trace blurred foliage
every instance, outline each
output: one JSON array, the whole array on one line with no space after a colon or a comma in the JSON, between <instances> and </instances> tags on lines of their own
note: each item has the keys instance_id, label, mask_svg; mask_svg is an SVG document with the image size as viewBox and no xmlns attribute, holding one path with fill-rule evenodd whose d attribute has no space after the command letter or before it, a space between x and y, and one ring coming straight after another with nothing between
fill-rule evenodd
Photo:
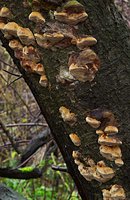
<instances>
[{"instance_id":1,"label":"blurred foliage","mask_svg":"<svg viewBox=\"0 0 130 200\"><path fill-rule=\"evenodd\" d=\"M6 51L0 45L0 59L7 63L7 65L1 61L0 64L0 118L6 127L9 131L13 139L21 153L25 149L32 137L43 131L45 126L47 126L45 120L41 114L38 106L29 89L22 78L14 82L13 82L16 78L14 74L19 74L19 72L13 63ZM29 180L21 180L4 178L0 178L0 182L5 184L22 195L29 200L79 200L80 198L74 185L74 183L70 176L66 173L55 171L51 169L51 165L64 166L64 162L59 150L56 156L52 153L44 157L46 146L45 147L41 147L33 156L29 161L26 167L21 170L27 171L35 167L43 168L43 177L39 179ZM20 156L12 147L9 140L4 132L0 129L0 157L1 167L9 167L16 168L19 166ZM33 126L30 126L29 123L37 124ZM44 125L37 125L38 122ZM17 124L22 124L22 126L17 126ZM3 70L9 71L9 73L4 71Z\"/></svg>"}]
</instances>

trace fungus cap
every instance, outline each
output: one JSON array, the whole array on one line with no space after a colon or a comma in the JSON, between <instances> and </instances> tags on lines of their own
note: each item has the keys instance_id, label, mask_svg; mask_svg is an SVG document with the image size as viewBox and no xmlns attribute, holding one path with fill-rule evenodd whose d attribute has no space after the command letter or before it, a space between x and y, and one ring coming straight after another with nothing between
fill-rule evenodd
<instances>
[{"instance_id":1,"label":"fungus cap","mask_svg":"<svg viewBox=\"0 0 130 200\"><path fill-rule=\"evenodd\" d=\"M40 12L35 12L35 11L31 13L30 12L29 19L30 20L36 23L36 24L39 23L43 23L41 24L45 23L45 19Z\"/></svg>"},{"instance_id":2,"label":"fungus cap","mask_svg":"<svg viewBox=\"0 0 130 200\"><path fill-rule=\"evenodd\" d=\"M41 75L39 82L40 85L44 87L47 87L48 83L48 81L46 75Z\"/></svg>"},{"instance_id":3,"label":"fungus cap","mask_svg":"<svg viewBox=\"0 0 130 200\"><path fill-rule=\"evenodd\" d=\"M35 48L32 46L24 46L23 51L23 55L25 59L28 59L33 61L37 63L40 62L40 58L39 53L36 48Z\"/></svg>"},{"instance_id":4,"label":"fungus cap","mask_svg":"<svg viewBox=\"0 0 130 200\"><path fill-rule=\"evenodd\" d=\"M2 7L0 10L0 17L8 18L12 18L12 14L10 10L6 7Z\"/></svg>"},{"instance_id":5,"label":"fungus cap","mask_svg":"<svg viewBox=\"0 0 130 200\"><path fill-rule=\"evenodd\" d=\"M17 23L13 22L9 22L6 24L5 25L3 29L3 33L7 33L16 37L17 37L17 31L19 27L19 25Z\"/></svg>"},{"instance_id":6,"label":"fungus cap","mask_svg":"<svg viewBox=\"0 0 130 200\"><path fill-rule=\"evenodd\" d=\"M118 167L122 167L120 166L124 165L124 163L122 159L121 158L117 158L115 161L115 163Z\"/></svg>"},{"instance_id":7,"label":"fungus cap","mask_svg":"<svg viewBox=\"0 0 130 200\"><path fill-rule=\"evenodd\" d=\"M35 45L35 39L33 34L29 28L27 28L19 27L17 31L17 35L22 43L25 45L29 46L30 45Z\"/></svg>"},{"instance_id":8,"label":"fungus cap","mask_svg":"<svg viewBox=\"0 0 130 200\"><path fill-rule=\"evenodd\" d=\"M70 125L74 125L76 123L77 119L75 114L74 113L70 113L70 110L63 106L62 105L59 109L59 111L61 114L61 116L64 122L68 122Z\"/></svg>"},{"instance_id":9,"label":"fungus cap","mask_svg":"<svg viewBox=\"0 0 130 200\"><path fill-rule=\"evenodd\" d=\"M69 14L65 12L61 11L63 12L59 12L55 11L54 14L56 20L60 22L66 23L72 25L76 25L80 22L82 22L86 20L88 16L89 15L85 12L79 13L75 13Z\"/></svg>"},{"instance_id":10,"label":"fungus cap","mask_svg":"<svg viewBox=\"0 0 130 200\"><path fill-rule=\"evenodd\" d=\"M5 25L5 23L4 22L0 22L0 30L4 30L3 29Z\"/></svg>"},{"instance_id":11,"label":"fungus cap","mask_svg":"<svg viewBox=\"0 0 130 200\"><path fill-rule=\"evenodd\" d=\"M107 135L103 134L99 136L98 143L102 145L112 146L116 146L122 144L122 143L118 138L114 137L108 137Z\"/></svg>"},{"instance_id":12,"label":"fungus cap","mask_svg":"<svg viewBox=\"0 0 130 200\"><path fill-rule=\"evenodd\" d=\"M9 45L11 49L16 50L22 50L23 48L23 46L18 40L14 39L10 41L9 40Z\"/></svg>"},{"instance_id":13,"label":"fungus cap","mask_svg":"<svg viewBox=\"0 0 130 200\"><path fill-rule=\"evenodd\" d=\"M107 126L104 130L104 132L108 134L109 135L114 135L118 133L118 128L116 126L112 126L111 125Z\"/></svg>"},{"instance_id":14,"label":"fungus cap","mask_svg":"<svg viewBox=\"0 0 130 200\"><path fill-rule=\"evenodd\" d=\"M103 177L106 178L110 178L110 179L114 177L115 173L113 169L109 167L107 167L103 161L99 161L97 164L97 169L96 169L99 174Z\"/></svg>"},{"instance_id":15,"label":"fungus cap","mask_svg":"<svg viewBox=\"0 0 130 200\"><path fill-rule=\"evenodd\" d=\"M74 144L76 146L80 146L81 145L81 141L77 134L73 133L72 132L69 136L71 140Z\"/></svg>"},{"instance_id":16,"label":"fungus cap","mask_svg":"<svg viewBox=\"0 0 130 200\"><path fill-rule=\"evenodd\" d=\"M100 147L100 151L101 155L107 159L112 161L118 159L116 158L121 158L122 156L121 150L119 146L113 146L109 147L111 146L101 145Z\"/></svg>"},{"instance_id":17,"label":"fungus cap","mask_svg":"<svg viewBox=\"0 0 130 200\"><path fill-rule=\"evenodd\" d=\"M125 200L126 198L125 192L121 185L116 185L116 184L112 186L110 190L110 193L112 200Z\"/></svg>"},{"instance_id":18,"label":"fungus cap","mask_svg":"<svg viewBox=\"0 0 130 200\"><path fill-rule=\"evenodd\" d=\"M95 119L88 116L86 117L86 121L91 127L96 128L98 128L100 126L101 122Z\"/></svg>"},{"instance_id":19,"label":"fungus cap","mask_svg":"<svg viewBox=\"0 0 130 200\"><path fill-rule=\"evenodd\" d=\"M76 0L73 0L69 1L66 3L65 4L63 7L63 11L64 10L69 13L73 13L71 12L76 13L80 13L85 11L84 6L77 1Z\"/></svg>"},{"instance_id":20,"label":"fungus cap","mask_svg":"<svg viewBox=\"0 0 130 200\"><path fill-rule=\"evenodd\" d=\"M76 39L76 44L79 49L81 49L81 50L93 45L94 45L98 42L97 41L94 37L90 36L83 36L83 37Z\"/></svg>"}]
</instances>

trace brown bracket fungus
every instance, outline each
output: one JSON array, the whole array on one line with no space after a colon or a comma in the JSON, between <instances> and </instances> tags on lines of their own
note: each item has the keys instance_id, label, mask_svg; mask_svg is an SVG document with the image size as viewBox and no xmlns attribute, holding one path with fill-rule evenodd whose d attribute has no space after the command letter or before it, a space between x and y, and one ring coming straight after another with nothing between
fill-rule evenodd
<instances>
[{"instance_id":1,"label":"brown bracket fungus","mask_svg":"<svg viewBox=\"0 0 130 200\"><path fill-rule=\"evenodd\" d=\"M80 48L78 49L82 50L90 46L92 46L96 44L97 42L97 41L94 37L86 35L87 36L83 36L81 37L80 35L80 37L73 40L72 39L72 44L76 44L77 48Z\"/></svg>"},{"instance_id":2,"label":"brown bracket fungus","mask_svg":"<svg viewBox=\"0 0 130 200\"><path fill-rule=\"evenodd\" d=\"M59 111L64 122L66 122L71 126L72 126L76 123L77 119L75 114L70 112L70 110L63 106L62 105L59 109Z\"/></svg>"},{"instance_id":3,"label":"brown bracket fungus","mask_svg":"<svg viewBox=\"0 0 130 200\"><path fill-rule=\"evenodd\" d=\"M96 73L100 67L100 62L98 57L94 51L90 49L85 49L79 53L73 53L70 55L68 63L69 69L70 74L77 80L84 82L89 81L91 82L94 78L96 74Z\"/></svg>"},{"instance_id":4,"label":"brown bracket fungus","mask_svg":"<svg viewBox=\"0 0 130 200\"><path fill-rule=\"evenodd\" d=\"M23 46L18 40L14 39L10 41L9 44L10 48L14 50L14 51L21 50L22 51L23 50Z\"/></svg>"},{"instance_id":5,"label":"brown bracket fungus","mask_svg":"<svg viewBox=\"0 0 130 200\"><path fill-rule=\"evenodd\" d=\"M23 44L28 46L31 45L35 45L35 39L33 34L29 28L27 28L19 27L17 31L17 35L22 43Z\"/></svg>"},{"instance_id":6,"label":"brown bracket fungus","mask_svg":"<svg viewBox=\"0 0 130 200\"><path fill-rule=\"evenodd\" d=\"M95 119L88 116L86 117L86 121L91 127L96 128L98 128L100 126L101 122Z\"/></svg>"},{"instance_id":7,"label":"brown bracket fungus","mask_svg":"<svg viewBox=\"0 0 130 200\"><path fill-rule=\"evenodd\" d=\"M7 18L9 19L12 18L12 14L10 10L6 7L2 7L0 10L0 17Z\"/></svg>"},{"instance_id":8,"label":"brown bracket fungus","mask_svg":"<svg viewBox=\"0 0 130 200\"><path fill-rule=\"evenodd\" d=\"M23 58L27 60L31 60L37 63L40 62L41 59L40 58L38 50L32 46L25 46L23 49Z\"/></svg>"},{"instance_id":9,"label":"brown bracket fungus","mask_svg":"<svg viewBox=\"0 0 130 200\"><path fill-rule=\"evenodd\" d=\"M45 71L44 66L40 63L36 64L35 63L35 67L33 69L34 72L42 76L43 75L45 75Z\"/></svg>"},{"instance_id":10,"label":"brown bracket fungus","mask_svg":"<svg viewBox=\"0 0 130 200\"><path fill-rule=\"evenodd\" d=\"M37 25L37 23L44 24L45 23L45 19L40 12L32 12L29 16L29 20L35 22Z\"/></svg>"},{"instance_id":11,"label":"brown bracket fungus","mask_svg":"<svg viewBox=\"0 0 130 200\"><path fill-rule=\"evenodd\" d=\"M102 177L112 179L114 177L115 173L113 169L109 167L106 166L104 162L105 161L100 161L97 163L97 167L96 170L101 176Z\"/></svg>"},{"instance_id":12,"label":"brown bracket fungus","mask_svg":"<svg viewBox=\"0 0 130 200\"><path fill-rule=\"evenodd\" d=\"M110 190L110 193L112 200L125 200L126 198L124 188L123 190L122 186L118 185L113 185Z\"/></svg>"},{"instance_id":13,"label":"brown bracket fungus","mask_svg":"<svg viewBox=\"0 0 130 200\"><path fill-rule=\"evenodd\" d=\"M81 141L77 134L73 133L72 132L69 136L71 140L75 146L80 146L81 145Z\"/></svg>"},{"instance_id":14,"label":"brown bracket fungus","mask_svg":"<svg viewBox=\"0 0 130 200\"><path fill-rule=\"evenodd\" d=\"M109 160L113 161L117 159L122 157L122 155L121 150L119 146L110 146L112 147L108 146L102 145L100 147L100 152L102 156Z\"/></svg>"},{"instance_id":15,"label":"brown bracket fungus","mask_svg":"<svg viewBox=\"0 0 130 200\"><path fill-rule=\"evenodd\" d=\"M44 87L47 87L48 83L48 80L45 74L43 75L41 75L39 82L40 85Z\"/></svg>"},{"instance_id":16,"label":"brown bracket fungus","mask_svg":"<svg viewBox=\"0 0 130 200\"><path fill-rule=\"evenodd\" d=\"M121 185L114 184L116 185L112 185L110 189L110 190L103 189L102 192L103 196L103 200L125 200L126 198L125 192Z\"/></svg>"},{"instance_id":17,"label":"brown bracket fungus","mask_svg":"<svg viewBox=\"0 0 130 200\"><path fill-rule=\"evenodd\" d=\"M96 166L95 162L91 159L89 157L87 161L87 159L84 160L82 156L79 152L75 151L73 151L72 155L74 159L75 164L79 165L78 166L78 169L83 177L88 181L94 180L93 179L98 181L99 182L104 183L112 179L115 175L115 171L111 168L106 166L104 162L105 161L99 161Z\"/></svg>"},{"instance_id":18,"label":"brown bracket fungus","mask_svg":"<svg viewBox=\"0 0 130 200\"><path fill-rule=\"evenodd\" d=\"M7 33L8 34L12 36L18 37L17 36L17 31L19 27L19 25L17 23L13 22L9 22L6 24L5 25L3 28L2 32L5 34Z\"/></svg>"},{"instance_id":19,"label":"brown bracket fungus","mask_svg":"<svg viewBox=\"0 0 130 200\"><path fill-rule=\"evenodd\" d=\"M123 144L122 143L118 138L114 137L108 137L107 135L103 134L100 136L99 135L98 143L102 145L111 146L115 146Z\"/></svg>"},{"instance_id":20,"label":"brown bracket fungus","mask_svg":"<svg viewBox=\"0 0 130 200\"><path fill-rule=\"evenodd\" d=\"M103 200L113 200L111 198L110 191L105 189L102 190Z\"/></svg>"},{"instance_id":21,"label":"brown bracket fungus","mask_svg":"<svg viewBox=\"0 0 130 200\"><path fill-rule=\"evenodd\" d=\"M0 31L2 31L5 25L5 23L1 21L0 24Z\"/></svg>"},{"instance_id":22,"label":"brown bracket fungus","mask_svg":"<svg viewBox=\"0 0 130 200\"><path fill-rule=\"evenodd\" d=\"M104 132L108 134L109 135L114 135L118 133L118 128L116 126L112 126L111 125L107 126L104 130Z\"/></svg>"},{"instance_id":23,"label":"brown bracket fungus","mask_svg":"<svg viewBox=\"0 0 130 200\"><path fill-rule=\"evenodd\" d=\"M74 25L79 24L77 23L85 21L88 16L88 14L86 13L84 8L82 4L81 4L77 1L75 0L71 0L73 1L69 1L65 4L64 5L59 12L58 10L54 12L55 19L58 21L69 24Z\"/></svg>"}]
</instances>

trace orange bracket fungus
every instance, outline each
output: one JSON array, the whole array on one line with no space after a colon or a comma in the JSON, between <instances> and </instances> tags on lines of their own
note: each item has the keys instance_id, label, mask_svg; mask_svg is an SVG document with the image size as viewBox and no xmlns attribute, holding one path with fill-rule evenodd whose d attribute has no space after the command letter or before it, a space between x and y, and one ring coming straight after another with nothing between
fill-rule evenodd
<instances>
[{"instance_id":1,"label":"orange bracket fungus","mask_svg":"<svg viewBox=\"0 0 130 200\"><path fill-rule=\"evenodd\" d=\"M63 106L62 105L59 109L59 111L64 122L66 122L71 126L72 126L76 123L77 119L75 114L71 112L70 111L70 110Z\"/></svg>"}]
</instances>

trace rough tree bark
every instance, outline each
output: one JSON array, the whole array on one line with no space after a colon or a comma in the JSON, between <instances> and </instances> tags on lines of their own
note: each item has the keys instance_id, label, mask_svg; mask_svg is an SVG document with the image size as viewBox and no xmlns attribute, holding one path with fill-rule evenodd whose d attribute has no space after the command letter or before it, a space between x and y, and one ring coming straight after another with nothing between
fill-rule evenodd
<instances>
[{"instance_id":1,"label":"rough tree bark","mask_svg":"<svg viewBox=\"0 0 130 200\"><path fill-rule=\"evenodd\" d=\"M60 65L67 65L68 56L68 52L73 50L73 47L70 47L55 51L40 49L42 56L42 61L45 67L46 73L50 83L50 87L44 88L39 85L38 81L39 77L34 74L30 74L26 72L20 67L19 62L14 56L13 53L8 46L8 41L4 39L2 34L0 34L3 45L11 55L15 63L18 67L23 76L24 79L30 88L39 105L42 113L45 117L48 123L54 137L60 149L68 168L68 170L74 181L83 200L98 200L102 199L102 195L101 190L112 184L121 184L125 190L127 195L127 199L130 199L130 192L129 188L130 180L129 172L130 168L130 132L129 134L130 126L129 120L130 118L130 69L129 65L130 61L130 36L129 31L122 18L116 9L112 0L96 0L94 1L88 0L79 1L84 5L89 16L87 20L79 25L79 29L80 33L89 34L93 35L98 41L97 45L92 47L99 56L101 61L101 68L95 78L91 83L87 82L83 83L80 82L73 87L61 84L56 82L56 76L59 71ZM75 164L71 155L73 150L77 149L70 140L68 135L72 132L77 132L81 139L82 144L80 148L83 154L91 156L96 162L103 159L99 152L99 146L97 142L97 137L94 130L87 125L85 121L86 114L90 109L100 108L106 108L112 111L118 119L120 127L120 131L119 135L123 142L122 149L124 164L116 173L116 176L111 181L101 184L95 181L87 182L80 174ZM25 26L33 30L33 25L28 20L28 16L31 11L30 9L24 8L21 0L15 0L13 1L9 0L7 1L0 1L0 6L6 5L15 14L15 21L21 25L25 24ZM59 109L62 105L70 109L78 116L78 123L73 128L63 122L60 116ZM111 166L111 162L107 163Z\"/></svg>"}]
</instances>

